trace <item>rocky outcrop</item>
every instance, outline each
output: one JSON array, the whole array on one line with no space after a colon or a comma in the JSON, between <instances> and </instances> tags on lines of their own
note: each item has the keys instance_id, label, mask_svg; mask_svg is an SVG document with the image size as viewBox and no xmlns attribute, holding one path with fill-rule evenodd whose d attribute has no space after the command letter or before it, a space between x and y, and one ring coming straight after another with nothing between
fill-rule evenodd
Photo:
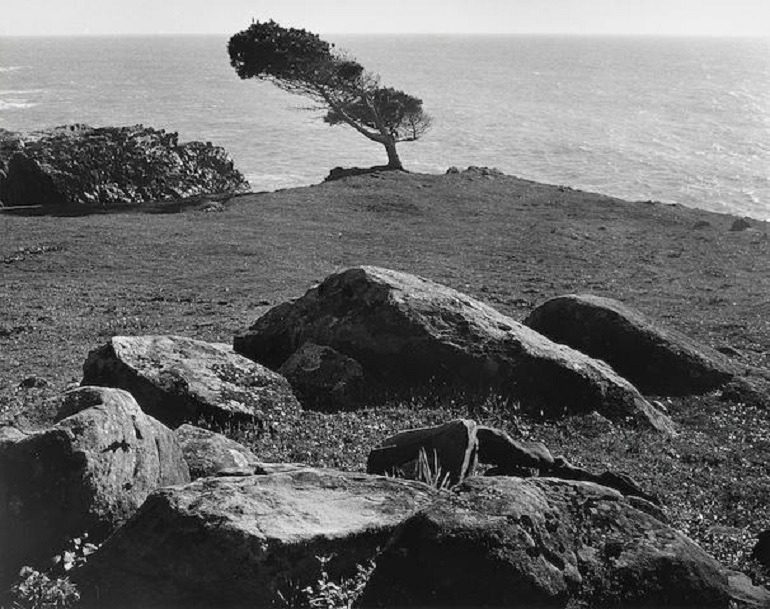
<instances>
[{"instance_id":1,"label":"rocky outcrop","mask_svg":"<svg viewBox=\"0 0 770 609\"><path fill-rule=\"evenodd\" d=\"M485 166L468 166L465 170L460 170L457 166L452 166L445 171L446 175L457 175L468 179L472 179L478 177L491 178L505 176L499 169Z\"/></svg>"},{"instance_id":2,"label":"rocky outcrop","mask_svg":"<svg viewBox=\"0 0 770 609\"><path fill-rule=\"evenodd\" d=\"M100 607L268 607L279 601L278 593L288 594L318 580L321 569L316 556L334 556L324 567L331 577L355 573L355 565L373 557L399 524L430 501L437 492L417 482L326 470L309 469L286 474L229 478L205 478L185 486L163 489L150 496L136 517L115 533L91 559L82 575L98 585Z\"/></svg>"},{"instance_id":3,"label":"rocky outcrop","mask_svg":"<svg viewBox=\"0 0 770 609\"><path fill-rule=\"evenodd\" d=\"M421 389L432 392L449 387L468 392L498 392L521 401L526 408L551 416L596 410L614 420L634 422L666 432L672 432L672 422L646 402L634 387L605 364L568 347L557 344L486 305L448 287L408 274L366 265L332 275L297 300L274 307L234 340L235 351L277 370L306 340L329 346L361 363L368 380L392 391Z\"/></svg>"},{"instance_id":4,"label":"rocky outcrop","mask_svg":"<svg viewBox=\"0 0 770 609\"><path fill-rule=\"evenodd\" d=\"M477 463L478 444L476 437L476 424L473 420L459 419L439 426L422 428L403 431L385 439L379 446L370 452L367 462L367 473L397 475L408 478L434 482L438 485L454 485L473 474Z\"/></svg>"},{"instance_id":5,"label":"rocky outcrop","mask_svg":"<svg viewBox=\"0 0 770 609\"><path fill-rule=\"evenodd\" d=\"M692 541L629 502L615 491L590 483L541 478L471 478L409 519L397 532L379 559L362 598L362 607L451 606L564 607L569 599L582 600L590 606L727 607L733 594L727 572Z\"/></svg>"},{"instance_id":6,"label":"rocky outcrop","mask_svg":"<svg viewBox=\"0 0 770 609\"><path fill-rule=\"evenodd\" d=\"M364 376L362 367L357 361L327 346L305 343L284 362L279 371L290 383L295 393L304 407L310 409L324 411L347 410L360 405L364 392Z\"/></svg>"},{"instance_id":7,"label":"rocky outcrop","mask_svg":"<svg viewBox=\"0 0 770 609\"><path fill-rule=\"evenodd\" d=\"M110 208L140 205L146 202L223 192L245 192L249 187L243 175L234 168L233 162L223 148L200 142L179 143L177 134L142 126L93 128L83 125L70 125L49 130L27 134L4 132L0 136L0 204L8 206L42 205L56 210L79 208Z\"/></svg>"},{"instance_id":8,"label":"rocky outcrop","mask_svg":"<svg viewBox=\"0 0 770 609\"><path fill-rule=\"evenodd\" d=\"M136 512L149 493L160 487L189 482L188 469L172 431L142 411L130 394L120 390L97 387L83 387L66 394L59 410L58 422L50 428L32 433L4 433L0 446L0 542L3 576L26 564L37 565L62 549L68 540L87 534L93 542L98 543Z\"/></svg>"},{"instance_id":9,"label":"rocky outcrop","mask_svg":"<svg viewBox=\"0 0 770 609\"><path fill-rule=\"evenodd\" d=\"M280 375L233 352L229 345L213 344L184 337L163 335L159 336L115 336L107 344L92 351L84 364L83 384L117 387L127 390L134 396L143 410L172 427L185 423L213 422L220 423L239 421L260 424L264 429L278 432L295 421L301 408L287 380Z\"/></svg>"},{"instance_id":10,"label":"rocky outcrop","mask_svg":"<svg viewBox=\"0 0 770 609\"><path fill-rule=\"evenodd\" d=\"M682 395L703 393L722 386L739 374L740 369L721 354L673 330L663 328L640 313L612 299L590 295L567 295L548 300L534 310L523 323L553 340L605 361L615 370L637 386L643 393L657 395Z\"/></svg>"}]
</instances>

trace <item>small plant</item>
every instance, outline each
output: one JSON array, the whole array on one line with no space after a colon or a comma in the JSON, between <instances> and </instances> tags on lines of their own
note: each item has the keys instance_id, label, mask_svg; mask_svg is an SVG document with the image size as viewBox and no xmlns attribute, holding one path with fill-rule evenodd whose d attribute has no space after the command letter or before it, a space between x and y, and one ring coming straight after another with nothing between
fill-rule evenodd
<instances>
[{"instance_id":1,"label":"small plant","mask_svg":"<svg viewBox=\"0 0 770 609\"><path fill-rule=\"evenodd\" d=\"M449 476L449 472L443 472L439 462L437 453L433 449L433 459L432 465L429 461L425 448L421 446L418 456L415 475L416 479L423 482L436 489L441 490L445 490L449 488L451 484Z\"/></svg>"},{"instance_id":2,"label":"small plant","mask_svg":"<svg viewBox=\"0 0 770 609\"><path fill-rule=\"evenodd\" d=\"M88 542L88 533L84 532L81 536L69 539L63 551L53 557L54 567L48 572L53 575L64 574L76 567L81 567L86 564L88 557L98 549L97 545Z\"/></svg>"},{"instance_id":3,"label":"small plant","mask_svg":"<svg viewBox=\"0 0 770 609\"><path fill-rule=\"evenodd\" d=\"M362 593L375 566L374 560L370 560L365 564L356 565L357 572L353 577L342 578L336 583L329 574L326 565L332 560L333 556L317 556L321 569L318 580L314 584L298 590L296 586L291 586L290 590L278 593L285 609L351 609Z\"/></svg>"},{"instance_id":4,"label":"small plant","mask_svg":"<svg viewBox=\"0 0 770 609\"><path fill-rule=\"evenodd\" d=\"M67 577L52 579L46 575L29 567L23 567L19 574L21 581L11 588L10 595L13 609L65 609L76 606L80 599L80 595L75 585Z\"/></svg>"}]
</instances>

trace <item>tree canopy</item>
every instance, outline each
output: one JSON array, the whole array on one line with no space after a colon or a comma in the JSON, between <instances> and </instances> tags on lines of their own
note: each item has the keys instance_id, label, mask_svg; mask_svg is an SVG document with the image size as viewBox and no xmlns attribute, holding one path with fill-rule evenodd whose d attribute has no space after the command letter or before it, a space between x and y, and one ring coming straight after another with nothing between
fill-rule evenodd
<instances>
[{"instance_id":1,"label":"tree canopy","mask_svg":"<svg viewBox=\"0 0 770 609\"><path fill-rule=\"evenodd\" d=\"M422 100L402 91L380 85L379 77L366 71L361 64L337 51L332 44L322 40L315 34L302 29L285 28L271 20L252 23L248 28L231 37L228 47L231 64L241 79L254 78L269 81L284 90L311 98L325 112L324 121L331 125L347 124L369 139L384 146L388 155L388 168L403 169L396 150L396 143L418 140L430 126L430 117L422 111Z\"/></svg>"}]
</instances>

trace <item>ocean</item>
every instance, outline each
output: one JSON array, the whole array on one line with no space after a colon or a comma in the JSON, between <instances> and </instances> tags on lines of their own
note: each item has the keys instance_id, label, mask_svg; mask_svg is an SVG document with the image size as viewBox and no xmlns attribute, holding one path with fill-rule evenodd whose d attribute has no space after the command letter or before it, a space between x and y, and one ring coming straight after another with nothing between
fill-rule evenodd
<instances>
[{"instance_id":1,"label":"ocean","mask_svg":"<svg viewBox=\"0 0 770 609\"><path fill-rule=\"evenodd\" d=\"M770 39L526 36L348 35L324 37L380 75L383 83L419 96L433 119L433 128L420 142L400 144L400 154L408 170L442 174L449 166L491 166L518 177L599 192L632 200L655 200L770 220ZM346 127L331 127L319 120L323 113L308 108L309 100L285 93L268 82L240 80L229 65L226 47L228 36L185 36L48 38L0 37L0 129L31 130L78 122L94 126L143 124L178 132L182 141L202 140L226 147L256 192L317 183L335 166L365 166L385 163L385 150Z\"/></svg>"}]
</instances>

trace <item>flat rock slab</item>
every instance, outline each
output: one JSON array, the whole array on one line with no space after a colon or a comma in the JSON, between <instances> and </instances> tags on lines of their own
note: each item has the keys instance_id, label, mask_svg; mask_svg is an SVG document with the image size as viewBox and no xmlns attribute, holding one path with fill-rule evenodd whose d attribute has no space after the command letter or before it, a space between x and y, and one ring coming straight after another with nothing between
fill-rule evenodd
<instances>
[{"instance_id":1,"label":"flat rock slab","mask_svg":"<svg viewBox=\"0 0 770 609\"><path fill-rule=\"evenodd\" d=\"M136 512L149 493L160 487L189 482L189 471L173 432L156 420L142 412L131 395L122 390L97 387L84 387L66 394L59 412L60 421L50 428L30 434L6 433L0 447L0 552L4 570L16 570L24 564L38 564L56 554L69 539L88 533L91 541L98 543Z\"/></svg>"},{"instance_id":2,"label":"flat rock slab","mask_svg":"<svg viewBox=\"0 0 770 609\"><path fill-rule=\"evenodd\" d=\"M276 370L306 341L330 346L360 362L367 377L393 391L402 388L449 386L472 392L497 392L517 398L527 407L551 416L596 410L611 419L631 421L666 432L672 432L672 423L665 415L655 410L630 383L616 374L609 366L563 345L559 345L488 306L453 289L410 274L369 266L355 267L333 275L295 301L274 307L234 340L235 351Z\"/></svg>"},{"instance_id":3,"label":"flat rock slab","mask_svg":"<svg viewBox=\"0 0 770 609\"><path fill-rule=\"evenodd\" d=\"M693 542L644 511L639 510L613 490L590 483L543 478L529 479L505 477L497 478L471 478L409 519L397 532L380 558L365 590L361 605L366 607L501 606L512 608L564 607L570 599L581 600L591 606L728 607L731 594L727 571Z\"/></svg>"},{"instance_id":4,"label":"flat rock slab","mask_svg":"<svg viewBox=\"0 0 770 609\"><path fill-rule=\"evenodd\" d=\"M524 323L552 340L569 346L591 356L605 361L644 393L656 395L678 395L699 394L721 387L742 372L741 368L716 351L676 331L662 327L639 312L614 299L590 295L565 295L548 300L532 311Z\"/></svg>"},{"instance_id":5,"label":"flat rock slab","mask_svg":"<svg viewBox=\"0 0 770 609\"><path fill-rule=\"evenodd\" d=\"M232 422L256 423L267 429L279 431L292 423L300 413L300 406L287 380L280 375L233 352L231 346L204 342L183 336L115 336L106 344L92 351L84 364L83 384L118 387L130 391L144 411L173 427L186 423L197 424L203 422L227 423Z\"/></svg>"},{"instance_id":6,"label":"flat rock slab","mask_svg":"<svg viewBox=\"0 0 770 609\"><path fill-rule=\"evenodd\" d=\"M335 556L325 567L332 576L355 573L355 565L373 558L377 547L384 544L397 526L436 496L435 490L418 482L327 470L308 469L284 474L230 478L205 478L184 486L164 489L150 496L138 514L107 541L89 560L84 576L98 584L101 607L268 607L278 602L278 592L317 581L320 571L317 556Z\"/></svg>"}]
</instances>

